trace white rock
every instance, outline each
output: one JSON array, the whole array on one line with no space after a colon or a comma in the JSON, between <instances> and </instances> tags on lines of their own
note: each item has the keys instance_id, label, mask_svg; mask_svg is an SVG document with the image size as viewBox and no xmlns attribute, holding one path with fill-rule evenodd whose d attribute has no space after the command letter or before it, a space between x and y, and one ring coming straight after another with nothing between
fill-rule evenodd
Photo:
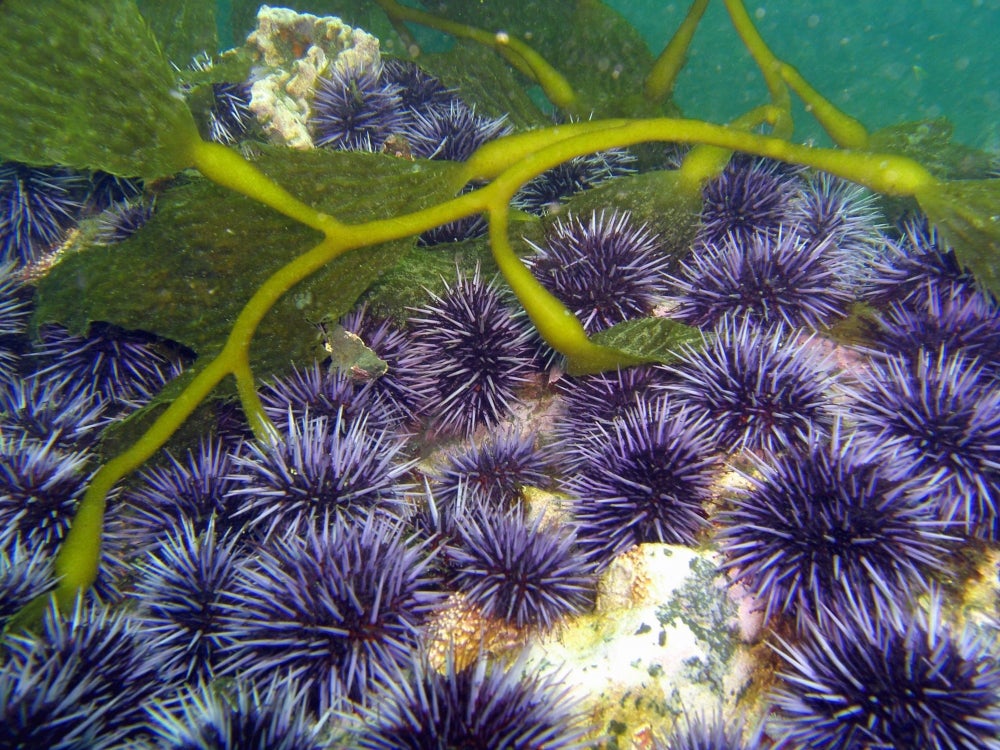
<instances>
[{"instance_id":1,"label":"white rock","mask_svg":"<svg viewBox=\"0 0 1000 750\"><path fill-rule=\"evenodd\" d=\"M618 747L628 747L650 732L665 734L680 713L715 712L721 708L729 716L751 678L753 663L746 639L756 637L758 624L752 616L741 622L740 605L724 576L717 573L718 556L712 552L662 544L644 544L615 560L601 578L596 614L575 619L553 633L536 640L529 646L529 663L557 670L583 700L585 710L605 732L619 736Z\"/></svg>"}]
</instances>

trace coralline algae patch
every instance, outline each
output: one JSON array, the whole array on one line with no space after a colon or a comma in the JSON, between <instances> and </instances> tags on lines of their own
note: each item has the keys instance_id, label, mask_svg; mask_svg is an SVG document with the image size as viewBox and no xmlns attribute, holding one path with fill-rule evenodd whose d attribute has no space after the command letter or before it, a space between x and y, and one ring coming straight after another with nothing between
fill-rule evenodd
<instances>
[{"instance_id":1,"label":"coralline algae patch","mask_svg":"<svg viewBox=\"0 0 1000 750\"><path fill-rule=\"evenodd\" d=\"M593 727L607 736L608 747L635 748L650 731L659 734L679 716L711 713L721 707L731 714L750 683L753 666L752 651L744 637L753 633L752 621L741 631L739 605L730 592L726 578L718 573L719 557L713 553L675 545L643 544L616 558L600 578L595 612L566 622L549 635L534 638L528 647L528 664L556 670L580 698Z\"/></svg>"}]
</instances>

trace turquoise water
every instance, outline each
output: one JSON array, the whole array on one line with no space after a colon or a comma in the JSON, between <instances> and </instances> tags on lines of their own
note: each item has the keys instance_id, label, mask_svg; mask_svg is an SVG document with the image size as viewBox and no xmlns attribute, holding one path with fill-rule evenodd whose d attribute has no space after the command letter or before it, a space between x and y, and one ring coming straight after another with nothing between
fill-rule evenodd
<instances>
[{"instance_id":1,"label":"turquoise water","mask_svg":"<svg viewBox=\"0 0 1000 750\"><path fill-rule=\"evenodd\" d=\"M837 0L782 0L775 2L747 2L747 7L765 39L778 56L793 64L814 85L838 105L858 118L871 129L902 121L947 116L955 123L956 138L969 145L1000 152L1000 0L854 0L848 3ZM722 2L711 2L694 41L688 66L677 83L676 98L687 114L715 121L727 120L767 98L761 78L730 25ZM641 31L654 51L660 51L687 11L688 3L657 0L612 0L608 3L619 10ZM817 137L817 128L800 112L798 137Z\"/></svg>"}]
</instances>

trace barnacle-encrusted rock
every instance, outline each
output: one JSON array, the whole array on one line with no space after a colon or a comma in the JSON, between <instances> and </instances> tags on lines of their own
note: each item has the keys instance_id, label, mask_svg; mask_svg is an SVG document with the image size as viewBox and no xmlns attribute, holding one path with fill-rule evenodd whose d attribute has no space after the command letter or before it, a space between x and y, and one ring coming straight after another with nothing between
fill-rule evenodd
<instances>
[{"instance_id":1,"label":"barnacle-encrusted rock","mask_svg":"<svg viewBox=\"0 0 1000 750\"><path fill-rule=\"evenodd\" d=\"M252 75L252 95L250 108L272 142L300 149L309 149L314 145L307 123L317 78L332 66L340 68L377 66L380 61L379 40L363 30L349 26L338 18L330 16L320 17L284 8L273 8L263 4L257 14L257 28L248 36L247 43L256 60Z\"/></svg>"}]
</instances>

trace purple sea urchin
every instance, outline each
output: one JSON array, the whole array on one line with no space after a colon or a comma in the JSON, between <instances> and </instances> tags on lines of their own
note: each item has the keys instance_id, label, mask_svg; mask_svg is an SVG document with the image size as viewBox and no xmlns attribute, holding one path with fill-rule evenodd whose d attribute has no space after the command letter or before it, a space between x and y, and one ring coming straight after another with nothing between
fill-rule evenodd
<instances>
[{"instance_id":1,"label":"purple sea urchin","mask_svg":"<svg viewBox=\"0 0 1000 750\"><path fill-rule=\"evenodd\" d=\"M673 730L666 738L654 740L653 750L757 750L763 747L761 738L763 727L758 728L748 739L744 741L744 721L739 718L728 722L723 719L720 711L709 717L702 715L685 715L682 722L679 717Z\"/></svg>"},{"instance_id":2,"label":"purple sea urchin","mask_svg":"<svg viewBox=\"0 0 1000 750\"><path fill-rule=\"evenodd\" d=\"M291 528L240 566L225 635L233 641L222 672L250 678L286 671L296 675L309 691L310 703L321 712L334 705L345 688L352 699L359 700L368 686L375 666L401 662L417 642L418 627L423 617L440 598L437 586L424 574L432 558L426 549L413 546L400 535L400 526L373 516L358 524L336 515L320 529Z\"/></svg>"},{"instance_id":3,"label":"purple sea urchin","mask_svg":"<svg viewBox=\"0 0 1000 750\"><path fill-rule=\"evenodd\" d=\"M79 215L88 186L87 178L83 174L59 167L35 167L15 162L2 162L0 166L0 263L17 262L22 264L34 261L63 238L65 232L74 225Z\"/></svg>"},{"instance_id":4,"label":"purple sea urchin","mask_svg":"<svg viewBox=\"0 0 1000 750\"><path fill-rule=\"evenodd\" d=\"M298 421L306 416L326 418L330 424L337 423L342 430L348 430L354 423L364 420L369 430L379 432L393 429L399 425L403 415L395 409L394 403L384 400L372 382L353 379L344 372L314 362L309 366L301 369L297 367L288 376L276 378L261 389L260 396L267 416L282 430L290 429L290 421Z\"/></svg>"},{"instance_id":5,"label":"purple sea urchin","mask_svg":"<svg viewBox=\"0 0 1000 750\"><path fill-rule=\"evenodd\" d=\"M574 535L564 530L544 525L542 517L528 522L521 511L501 511L480 507L465 515L458 527L458 536L448 553L455 567L451 583L488 617L500 618L518 627L534 626L548 629L563 617L587 611L592 604L595 584L594 567L579 556Z\"/></svg>"},{"instance_id":6,"label":"purple sea urchin","mask_svg":"<svg viewBox=\"0 0 1000 750\"><path fill-rule=\"evenodd\" d=\"M173 348L145 333L125 330L113 325L94 323L86 335L78 336L59 326L47 326L40 331L41 342L35 354L42 365L34 375L51 377L77 389L93 392L102 400L118 404L148 400L183 368L184 356Z\"/></svg>"},{"instance_id":7,"label":"purple sea urchin","mask_svg":"<svg viewBox=\"0 0 1000 750\"><path fill-rule=\"evenodd\" d=\"M536 278L579 317L588 333L599 331L626 320L647 315L663 294L667 259L655 234L645 225L636 226L627 212L606 214L593 212L586 221L571 215L565 222L558 218L547 232L543 246L530 243L537 253L526 260Z\"/></svg>"},{"instance_id":8,"label":"purple sea urchin","mask_svg":"<svg viewBox=\"0 0 1000 750\"><path fill-rule=\"evenodd\" d=\"M585 460L578 450L581 437L596 431L623 416L641 401L654 398L654 392L651 386L664 383L669 378L663 369L647 365L641 365L610 373L603 373L578 377L564 377L555 384L562 397L563 413L558 418L553 429L555 440L552 452L569 473L573 471Z\"/></svg>"},{"instance_id":9,"label":"purple sea urchin","mask_svg":"<svg viewBox=\"0 0 1000 750\"><path fill-rule=\"evenodd\" d=\"M141 543L150 544L162 538L163 533L190 524L195 534L200 534L211 525L219 533L243 530L245 519L234 516L243 504L243 498L230 493L241 484L230 475L234 472L232 457L226 445L219 439L206 439L201 441L197 451L189 450L183 461L167 451L165 464L144 468L138 476L138 480L126 490L122 500L130 507L132 514L131 522L139 528Z\"/></svg>"},{"instance_id":10,"label":"purple sea urchin","mask_svg":"<svg viewBox=\"0 0 1000 750\"><path fill-rule=\"evenodd\" d=\"M413 112L412 119L405 131L415 157L454 161L466 161L482 144L513 132L505 117L491 118L477 115L474 108L456 100L443 107L430 108L422 112Z\"/></svg>"},{"instance_id":11,"label":"purple sea urchin","mask_svg":"<svg viewBox=\"0 0 1000 750\"><path fill-rule=\"evenodd\" d=\"M97 218L97 229L95 235L95 243L108 245L123 242L141 229L153 216L155 209L155 199L146 200L138 199L133 201L114 203Z\"/></svg>"},{"instance_id":12,"label":"purple sea urchin","mask_svg":"<svg viewBox=\"0 0 1000 750\"><path fill-rule=\"evenodd\" d=\"M874 194L859 186L824 173L820 173L809 180L794 206L793 216L790 221L792 230L809 244L826 243L848 257L858 270L873 259L877 248L884 240L881 230L883 225Z\"/></svg>"},{"instance_id":13,"label":"purple sea urchin","mask_svg":"<svg viewBox=\"0 0 1000 750\"><path fill-rule=\"evenodd\" d=\"M327 77L320 77L312 106L311 125L317 147L327 146L340 150L365 151L380 151L388 136L401 131L406 122L401 106L400 86L380 80L381 67L334 66Z\"/></svg>"},{"instance_id":14,"label":"purple sea urchin","mask_svg":"<svg viewBox=\"0 0 1000 750\"><path fill-rule=\"evenodd\" d=\"M62 701L71 701L77 709L76 721L66 720L69 726L85 727L92 722L97 728L98 748L105 742L109 746L122 747L138 740L143 722L145 705L163 694L170 685L157 674L156 654L124 611L113 611L101 604L84 602L78 597L71 611L63 613L54 606L46 611L43 621L43 632L36 635L25 632L8 635L5 640L7 662L16 668L38 676L45 682L58 673L58 683L47 686L62 694ZM38 689L29 683L21 689ZM15 713L12 724L20 723Z\"/></svg>"},{"instance_id":15,"label":"purple sea urchin","mask_svg":"<svg viewBox=\"0 0 1000 750\"><path fill-rule=\"evenodd\" d=\"M975 636L970 629L955 630L943 621L939 598L932 597L929 615L888 617L869 612L859 605L828 612L821 627L810 621L803 639L794 644L783 643L774 648L784 660L783 685L775 695L779 713L769 728L780 750L806 747L818 750L843 750L847 748L923 748L927 750L997 750L1000 746L1000 663L984 635Z\"/></svg>"},{"instance_id":16,"label":"purple sea urchin","mask_svg":"<svg viewBox=\"0 0 1000 750\"><path fill-rule=\"evenodd\" d=\"M694 412L706 414L715 427L714 443L723 451L760 450L776 451L803 441L808 433L826 433L832 421L832 407L825 392L831 383L827 365L811 346L811 339L795 340L781 325L762 330L745 319L739 322L726 317L699 349L685 348L678 364L669 369L678 379L664 387L670 394L679 396Z\"/></svg>"},{"instance_id":17,"label":"purple sea urchin","mask_svg":"<svg viewBox=\"0 0 1000 750\"><path fill-rule=\"evenodd\" d=\"M209 114L209 139L222 144L232 145L243 139L254 120L254 116L250 109L251 93L248 83L221 82L212 84L213 101Z\"/></svg>"},{"instance_id":18,"label":"purple sea urchin","mask_svg":"<svg viewBox=\"0 0 1000 750\"><path fill-rule=\"evenodd\" d=\"M578 537L580 546L600 565L636 544L647 542L695 544L698 533L707 526L705 505L718 465L712 445L709 420L660 398L649 403L641 402L619 419L584 438L580 449L582 462L577 472L564 480L563 489L573 497L573 512L579 526Z\"/></svg>"},{"instance_id":19,"label":"purple sea urchin","mask_svg":"<svg viewBox=\"0 0 1000 750\"><path fill-rule=\"evenodd\" d=\"M273 445L250 442L233 459L233 470L229 478L235 483L226 500L237 500L243 505L237 515L246 518L252 528L263 528L266 536L303 521L323 525L335 516L361 520L372 512L394 514L403 506L405 493L410 487L404 477L413 464L400 456L406 441L392 433L368 431L364 418L344 429L341 414L333 421L307 416L291 421L281 441Z\"/></svg>"},{"instance_id":20,"label":"purple sea urchin","mask_svg":"<svg viewBox=\"0 0 1000 750\"><path fill-rule=\"evenodd\" d=\"M890 479L907 483L913 493L935 504L943 518L961 525L966 533L993 538L1000 516L997 499L1000 494L1000 391L983 373L976 361L941 349L935 352L921 350L914 362L897 356L871 363L869 373L860 375L859 389L847 407L859 424L859 438L867 444L873 456L883 459Z\"/></svg>"},{"instance_id":21,"label":"purple sea urchin","mask_svg":"<svg viewBox=\"0 0 1000 750\"><path fill-rule=\"evenodd\" d=\"M61 381L40 377L29 377L16 380L0 392L0 425L9 438L36 440L43 443L51 440L60 448L84 448L95 441L106 422L106 406L88 391L68 391Z\"/></svg>"},{"instance_id":22,"label":"purple sea urchin","mask_svg":"<svg viewBox=\"0 0 1000 750\"><path fill-rule=\"evenodd\" d=\"M732 158L722 173L707 183L702 192L701 227L698 238L701 244L718 245L731 236L735 245L742 245L756 238L777 235L780 227L791 225L796 218L798 194L804 184L797 173L782 163L739 155Z\"/></svg>"},{"instance_id":23,"label":"purple sea urchin","mask_svg":"<svg viewBox=\"0 0 1000 750\"><path fill-rule=\"evenodd\" d=\"M293 678L282 676L270 680L265 687L239 682L224 694L220 687L203 683L183 691L176 700L159 702L148 709L150 727L156 747L162 750L305 750L322 750L330 746L324 737L325 721L315 721L306 709L307 701L303 688L295 683Z\"/></svg>"},{"instance_id":24,"label":"purple sea urchin","mask_svg":"<svg viewBox=\"0 0 1000 750\"><path fill-rule=\"evenodd\" d=\"M490 282L482 281L478 267L471 278L461 274L426 306L413 310L410 318L413 388L419 395L418 410L429 417L433 426L446 432L471 434L479 424L493 425L501 420L514 400L515 389L527 380L532 361L528 340L532 332L518 320L507 306L499 290Z\"/></svg>"},{"instance_id":25,"label":"purple sea urchin","mask_svg":"<svg viewBox=\"0 0 1000 750\"><path fill-rule=\"evenodd\" d=\"M370 702L370 707L362 710L363 729L359 730L355 740L358 750L433 750L462 747L483 750L581 750L585 745L577 708L566 687L558 683L556 677L532 672L524 675L524 667L519 661L507 668L480 659L475 665L459 672L451 662L441 673L416 655L406 669L394 664L379 670L378 687Z\"/></svg>"},{"instance_id":26,"label":"purple sea urchin","mask_svg":"<svg viewBox=\"0 0 1000 750\"><path fill-rule=\"evenodd\" d=\"M536 446L537 436L533 434L522 435L510 430L504 430L480 443L472 444L460 452L451 455L447 464L434 481L435 497L440 502L453 503L460 493L465 492L482 501L489 507L495 509L509 508L516 502L524 486L543 486L549 482L550 452Z\"/></svg>"},{"instance_id":27,"label":"purple sea urchin","mask_svg":"<svg viewBox=\"0 0 1000 750\"><path fill-rule=\"evenodd\" d=\"M401 106L414 112L425 112L429 109L447 107L456 99L456 94L444 86L439 79L423 70L414 62L397 58L389 58L382 61L381 80L385 83L398 87Z\"/></svg>"},{"instance_id":28,"label":"purple sea urchin","mask_svg":"<svg viewBox=\"0 0 1000 750\"><path fill-rule=\"evenodd\" d=\"M200 532L186 519L163 537L160 545L141 560L139 577L131 597L138 603L139 611L134 617L157 653L160 673L188 683L197 679L211 680L219 660L222 644L222 620L227 611L224 602L234 589L238 536L232 535L217 539L214 521L209 521L204 531Z\"/></svg>"},{"instance_id":29,"label":"purple sea urchin","mask_svg":"<svg viewBox=\"0 0 1000 750\"><path fill-rule=\"evenodd\" d=\"M851 277L848 257L833 246L828 237L819 243L802 240L795 232L781 230L772 235L760 234L745 238L729 235L712 244L697 247L688 258L682 261L679 274L671 280L678 308L671 315L682 322L705 327L715 325L723 316L748 317L762 324L782 322L792 327L819 328L844 315L853 298L847 283Z\"/></svg>"},{"instance_id":30,"label":"purple sea urchin","mask_svg":"<svg viewBox=\"0 0 1000 750\"><path fill-rule=\"evenodd\" d=\"M812 436L806 446L761 460L754 474L744 476L750 487L718 516L720 549L727 558L725 568L747 584L764 609L765 620L776 614L794 615L799 623L829 607L835 611L840 600L853 598L877 613L895 613L927 584L924 568L939 568L946 551L941 543L951 539L942 533L943 525L934 519L927 504L914 502L884 473L875 456L859 448L849 439L842 439L836 426L829 442Z\"/></svg>"},{"instance_id":31,"label":"purple sea urchin","mask_svg":"<svg viewBox=\"0 0 1000 750\"><path fill-rule=\"evenodd\" d=\"M0 531L0 629L4 628L8 620L32 599L54 588L56 581L53 575L50 551L40 546L30 546L22 541L21 536L14 527L2 527Z\"/></svg>"},{"instance_id":32,"label":"purple sea urchin","mask_svg":"<svg viewBox=\"0 0 1000 750\"><path fill-rule=\"evenodd\" d=\"M634 173L636 159L627 149L611 149L572 158L532 179L520 188L511 201L513 207L540 216L551 212L573 195L598 186L618 177Z\"/></svg>"}]
</instances>

